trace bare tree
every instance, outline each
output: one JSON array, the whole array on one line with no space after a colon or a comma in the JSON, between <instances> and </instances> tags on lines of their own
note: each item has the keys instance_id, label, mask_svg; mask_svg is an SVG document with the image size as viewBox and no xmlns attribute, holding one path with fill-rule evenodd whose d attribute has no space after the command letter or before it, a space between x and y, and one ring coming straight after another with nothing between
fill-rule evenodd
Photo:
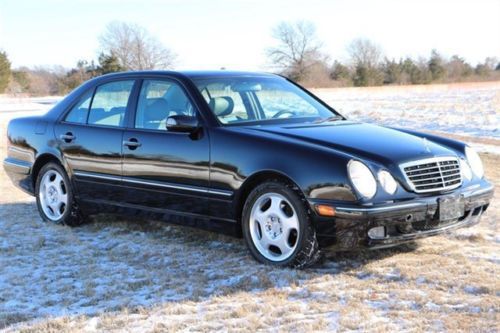
<instances>
[{"instance_id":1,"label":"bare tree","mask_svg":"<svg viewBox=\"0 0 500 333\"><path fill-rule=\"evenodd\" d=\"M381 48L379 46L368 39L359 38L352 41L349 45L347 49L352 61L354 66L361 65L372 68L378 66L381 60L382 54Z\"/></svg>"},{"instance_id":2,"label":"bare tree","mask_svg":"<svg viewBox=\"0 0 500 333\"><path fill-rule=\"evenodd\" d=\"M272 63L280 69L282 73L296 80L301 81L307 77L311 68L321 62L325 62L327 58L321 52L322 43L317 39L315 27L311 22L299 21L294 23L284 22L277 25L273 30L272 36L278 41L278 45L274 47L267 49L267 55L270 59Z\"/></svg>"},{"instance_id":3,"label":"bare tree","mask_svg":"<svg viewBox=\"0 0 500 333\"><path fill-rule=\"evenodd\" d=\"M353 40L347 48L349 54L351 59L354 74L353 79L354 86L364 86L379 85L383 84L383 74L380 69L380 65L382 53L381 48L370 40L361 38Z\"/></svg>"},{"instance_id":4,"label":"bare tree","mask_svg":"<svg viewBox=\"0 0 500 333\"><path fill-rule=\"evenodd\" d=\"M149 33L146 29L138 25L122 22L115 21L108 24L104 33L100 36L99 40L103 53L115 56L119 61L121 66L128 70L160 69L164 69L172 67L176 56L171 50L162 45L160 41Z\"/></svg>"}]
</instances>

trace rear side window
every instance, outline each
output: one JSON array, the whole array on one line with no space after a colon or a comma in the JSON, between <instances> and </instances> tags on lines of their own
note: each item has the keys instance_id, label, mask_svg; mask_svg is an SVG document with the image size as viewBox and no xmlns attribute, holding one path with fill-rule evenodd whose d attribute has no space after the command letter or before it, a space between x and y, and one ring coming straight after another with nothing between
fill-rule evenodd
<instances>
[{"instance_id":1,"label":"rear side window","mask_svg":"<svg viewBox=\"0 0 500 333\"><path fill-rule=\"evenodd\" d=\"M99 86L96 90L89 113L88 120L88 124L122 127L124 122L127 104L134 84L133 79L128 81L120 81L109 83Z\"/></svg>"},{"instance_id":2,"label":"rear side window","mask_svg":"<svg viewBox=\"0 0 500 333\"><path fill-rule=\"evenodd\" d=\"M80 100L71 110L67 115L65 119L66 122L85 124L87 120L88 111L89 109L93 93L93 90L90 90L82 96Z\"/></svg>"}]
</instances>

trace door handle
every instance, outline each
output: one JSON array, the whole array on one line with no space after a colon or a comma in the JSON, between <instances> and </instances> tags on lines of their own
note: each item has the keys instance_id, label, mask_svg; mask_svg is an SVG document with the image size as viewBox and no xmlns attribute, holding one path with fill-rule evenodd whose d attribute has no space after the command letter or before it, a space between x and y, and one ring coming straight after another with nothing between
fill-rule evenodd
<instances>
[{"instance_id":1,"label":"door handle","mask_svg":"<svg viewBox=\"0 0 500 333\"><path fill-rule=\"evenodd\" d=\"M76 139L76 135L75 137L71 132L68 132L65 134L60 135L60 139L66 142L66 143L70 143L72 141Z\"/></svg>"},{"instance_id":2,"label":"door handle","mask_svg":"<svg viewBox=\"0 0 500 333\"><path fill-rule=\"evenodd\" d=\"M133 150L142 145L137 139L133 138L131 138L131 139L123 141L123 145L128 147L129 149Z\"/></svg>"}]
</instances>

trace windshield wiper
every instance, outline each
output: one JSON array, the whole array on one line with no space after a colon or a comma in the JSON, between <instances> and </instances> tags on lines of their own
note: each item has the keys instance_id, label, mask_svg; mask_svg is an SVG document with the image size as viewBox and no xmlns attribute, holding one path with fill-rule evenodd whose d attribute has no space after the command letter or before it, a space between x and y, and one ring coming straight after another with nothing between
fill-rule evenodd
<instances>
[{"instance_id":1,"label":"windshield wiper","mask_svg":"<svg viewBox=\"0 0 500 333\"><path fill-rule=\"evenodd\" d=\"M313 123L317 124L326 122L330 122L334 121L343 120L344 118L342 116L336 115L337 116L333 116L322 119L317 120L313 122Z\"/></svg>"}]
</instances>

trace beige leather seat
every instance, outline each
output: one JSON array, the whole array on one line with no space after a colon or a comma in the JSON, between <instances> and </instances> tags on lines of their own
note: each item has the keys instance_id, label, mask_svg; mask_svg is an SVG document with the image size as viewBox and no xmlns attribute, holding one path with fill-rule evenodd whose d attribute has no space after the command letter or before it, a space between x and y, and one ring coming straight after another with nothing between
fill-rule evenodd
<instances>
[{"instance_id":1,"label":"beige leather seat","mask_svg":"<svg viewBox=\"0 0 500 333\"><path fill-rule=\"evenodd\" d=\"M228 96L221 96L219 97L215 97L210 99L209 106L214 113L218 118L223 118L228 116L233 112L234 108L234 102L232 98Z\"/></svg>"}]
</instances>

